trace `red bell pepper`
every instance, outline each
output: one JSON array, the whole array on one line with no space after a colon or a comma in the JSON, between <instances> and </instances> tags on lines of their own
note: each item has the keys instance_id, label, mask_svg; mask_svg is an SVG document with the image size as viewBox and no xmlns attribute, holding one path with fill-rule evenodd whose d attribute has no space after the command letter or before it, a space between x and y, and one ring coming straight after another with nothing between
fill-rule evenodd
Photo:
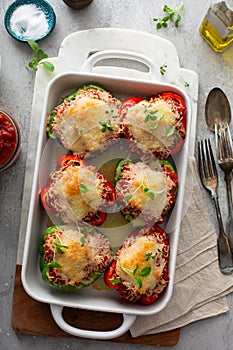
<instances>
[{"instance_id":1,"label":"red bell pepper","mask_svg":"<svg viewBox=\"0 0 233 350\"><path fill-rule=\"evenodd\" d=\"M107 214L104 208L107 205L111 206L115 201L116 197L115 190L111 183L100 173L96 172L96 175L100 181L103 185L103 190L101 194L103 201L103 207L96 210L91 210L81 220L93 226L99 226L107 219ZM71 166L77 167L81 166L88 167L92 167L82 159L74 155L70 154L66 154L59 157L55 171L64 170L68 167L73 167ZM48 214L59 214L54 203L54 198L51 196L49 196L49 191L52 184L51 176L47 182L46 186L41 189L40 194L40 200L42 205Z\"/></svg>"},{"instance_id":2,"label":"red bell pepper","mask_svg":"<svg viewBox=\"0 0 233 350\"><path fill-rule=\"evenodd\" d=\"M157 225L153 225L155 226L143 228L135 231L128 237L126 239L121 247L117 252L114 258L106 270L104 274L104 280L107 286L116 290L120 294L121 298L127 301L132 302L139 302L145 305L149 305L156 301L163 290L158 291L157 287L151 290L147 290L146 293L140 293L140 287L136 292L135 287L131 286L129 281L122 280L118 273L116 268L118 263L120 264L121 254L122 250L126 249L132 245L139 237L143 236L147 236L156 243L157 242L164 244L165 249L161 253L164 258L166 262L161 277L164 281L164 289L169 282L168 264L169 256L169 252L166 247L169 247L168 237L166 233L162 228ZM137 278L137 273L134 268L138 265L137 260L137 256L134 252L134 266L132 266L132 270L135 275L135 279L138 278L139 279L144 277ZM158 262L153 256L150 260L150 254L144 256L146 263L147 256L152 264L157 264ZM142 258L141 252L138 252L138 258L140 262ZM143 276L142 272L139 276ZM150 271L147 266L147 271ZM146 270L144 267L144 273Z\"/></svg>"},{"instance_id":3,"label":"red bell pepper","mask_svg":"<svg viewBox=\"0 0 233 350\"><path fill-rule=\"evenodd\" d=\"M164 92L154 95L146 99L144 99L144 101L151 101L153 104L153 100L162 99L174 106L174 109L178 112L183 126L183 130L186 131L186 123L187 125L186 116L186 108L184 100L181 96L175 93L171 92L167 91L169 92ZM121 121L123 121L128 109L133 106L137 104L143 100L141 97L131 97L124 100L121 105L120 110ZM170 154L173 155L179 152L183 145L185 136L181 132L180 134L180 130L176 130L180 135L179 139L172 149L170 150ZM125 136L128 138L132 138L130 134L126 126L126 128L123 128ZM155 152L155 157L156 155L159 159L159 152ZM139 148L139 155L142 156L140 150ZM164 158L163 156L160 158Z\"/></svg>"}]
</instances>

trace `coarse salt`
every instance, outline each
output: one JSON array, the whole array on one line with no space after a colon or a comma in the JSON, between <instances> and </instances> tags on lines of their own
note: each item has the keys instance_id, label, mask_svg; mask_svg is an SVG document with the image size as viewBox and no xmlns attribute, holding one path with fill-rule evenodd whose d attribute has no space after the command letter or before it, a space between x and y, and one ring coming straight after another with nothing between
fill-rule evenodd
<instances>
[{"instance_id":1,"label":"coarse salt","mask_svg":"<svg viewBox=\"0 0 233 350\"><path fill-rule=\"evenodd\" d=\"M10 20L10 24L12 29L17 36L27 39L35 40L42 37L48 32L49 26L44 12L35 5L33 4L26 4L18 7L13 13Z\"/></svg>"}]
</instances>

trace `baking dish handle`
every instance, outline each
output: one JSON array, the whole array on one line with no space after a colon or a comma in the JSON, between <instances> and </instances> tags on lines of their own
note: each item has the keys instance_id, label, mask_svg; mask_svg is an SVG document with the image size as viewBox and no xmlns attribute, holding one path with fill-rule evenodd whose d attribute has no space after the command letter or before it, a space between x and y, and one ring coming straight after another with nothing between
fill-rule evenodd
<instances>
[{"instance_id":1,"label":"baking dish handle","mask_svg":"<svg viewBox=\"0 0 233 350\"><path fill-rule=\"evenodd\" d=\"M160 80L161 78L160 70L156 65L152 59L145 55L137 52L132 51L118 50L104 50L97 52L88 57L86 61L85 61L80 70L80 72L85 73L92 73L93 68L96 64L98 62L101 60L113 58L128 59L126 60L136 61L142 63L148 67L149 69L148 75L151 77L151 80Z\"/></svg>"},{"instance_id":2,"label":"baking dish handle","mask_svg":"<svg viewBox=\"0 0 233 350\"><path fill-rule=\"evenodd\" d=\"M72 326L67 323L64 319L62 314L63 306L52 304L50 306L52 315L57 325L64 331L74 336L85 338L94 339L104 340L113 339L120 336L129 330L129 329L133 324L134 323L137 316L135 315L123 314L123 321L121 325L117 329L109 331L95 331L80 329Z\"/></svg>"}]
</instances>

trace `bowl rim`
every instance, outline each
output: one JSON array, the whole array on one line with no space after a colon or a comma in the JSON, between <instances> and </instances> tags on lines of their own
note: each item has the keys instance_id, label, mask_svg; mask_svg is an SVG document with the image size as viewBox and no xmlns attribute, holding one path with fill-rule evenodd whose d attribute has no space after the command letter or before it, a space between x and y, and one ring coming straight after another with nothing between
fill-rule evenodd
<instances>
[{"instance_id":1,"label":"bowl rim","mask_svg":"<svg viewBox=\"0 0 233 350\"><path fill-rule=\"evenodd\" d=\"M56 15L54 11L52 6L47 1L43 0L17 0L10 4L5 13L4 20L5 29L9 34L11 36L15 39L22 42L27 42L27 40L39 41L47 37L53 30L55 26L56 22ZM10 20L12 15L16 9L23 5L31 5L29 4L33 4L42 11L44 12L46 19L48 23L48 29L42 36L33 38L26 38L22 36L17 35L13 30L10 24Z\"/></svg>"},{"instance_id":2,"label":"bowl rim","mask_svg":"<svg viewBox=\"0 0 233 350\"><path fill-rule=\"evenodd\" d=\"M0 165L0 172L4 171L5 170L11 166L17 159L20 153L21 147L21 134L18 122L16 120L10 112L8 112L4 107L3 109L0 105L0 113L4 114L4 116L8 118L11 122L16 132L16 145L14 151L11 155L9 159L2 165Z\"/></svg>"}]
</instances>

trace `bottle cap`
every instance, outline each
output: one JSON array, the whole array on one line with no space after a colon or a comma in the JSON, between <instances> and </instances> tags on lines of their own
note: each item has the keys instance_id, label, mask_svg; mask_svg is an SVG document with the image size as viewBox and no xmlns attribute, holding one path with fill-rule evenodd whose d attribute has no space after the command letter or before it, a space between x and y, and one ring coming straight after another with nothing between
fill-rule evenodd
<instances>
[{"instance_id":1,"label":"bottle cap","mask_svg":"<svg viewBox=\"0 0 233 350\"><path fill-rule=\"evenodd\" d=\"M56 21L56 17L53 9L50 4L43 0L17 0L9 6L5 14L4 21L5 27L8 33L14 38L20 41L26 42L28 40L38 41L46 37L51 33L55 26Z\"/></svg>"}]
</instances>

